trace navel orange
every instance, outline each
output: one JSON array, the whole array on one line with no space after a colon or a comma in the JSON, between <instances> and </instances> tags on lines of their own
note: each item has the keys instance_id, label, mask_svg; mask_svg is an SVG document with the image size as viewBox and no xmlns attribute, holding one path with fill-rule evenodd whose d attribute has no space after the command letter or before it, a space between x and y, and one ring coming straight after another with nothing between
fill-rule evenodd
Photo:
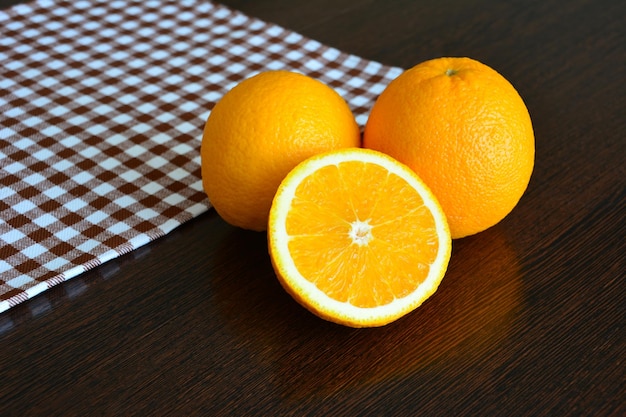
<instances>
[{"instance_id":1,"label":"navel orange","mask_svg":"<svg viewBox=\"0 0 626 417\"><path fill-rule=\"evenodd\" d=\"M419 64L403 73L390 83L375 102L364 131L363 146L386 153L411 167L428 186L436 196L446 214L453 239L480 232L498 223L514 208L527 188L534 165L534 134L528 110L518 92L504 77L488 66L468 58L439 58Z\"/></svg>"},{"instance_id":2,"label":"navel orange","mask_svg":"<svg viewBox=\"0 0 626 417\"><path fill-rule=\"evenodd\" d=\"M259 231L266 230L270 206L278 185L287 173L300 162L310 156L329 150L360 146L360 132L353 115L346 101L327 85L310 77L297 73L285 71L268 71L244 80L224 95L211 111L204 128L201 149L201 173L204 189L211 203L219 215L230 224L243 228Z\"/></svg>"},{"instance_id":3,"label":"navel orange","mask_svg":"<svg viewBox=\"0 0 626 417\"><path fill-rule=\"evenodd\" d=\"M269 252L279 281L296 300L315 314L327 320L353 327L381 326L399 318L416 308L436 290L445 273L450 256L451 240L445 216L433 194L412 170L389 156L370 150L354 148L324 153L307 159L288 174L279 187L271 206L268 230Z\"/></svg>"}]
</instances>

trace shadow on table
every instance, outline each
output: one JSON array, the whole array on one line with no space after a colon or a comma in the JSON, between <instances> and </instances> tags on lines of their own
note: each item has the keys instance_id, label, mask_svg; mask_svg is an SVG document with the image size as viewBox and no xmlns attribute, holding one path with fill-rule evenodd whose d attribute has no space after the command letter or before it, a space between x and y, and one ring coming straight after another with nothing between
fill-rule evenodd
<instances>
[{"instance_id":1,"label":"shadow on table","mask_svg":"<svg viewBox=\"0 0 626 417\"><path fill-rule=\"evenodd\" d=\"M332 395L344 389L364 389L374 392L381 389L402 389L404 381L412 380L408 396L420 391L420 386L435 384L445 376L445 380L463 379L468 368L474 368L472 375L482 377L483 390L493 379L492 373L505 361L510 360L513 352L507 351L506 341L520 319L523 300L522 284L516 253L497 226L479 235L454 242L451 263L439 290L417 310L385 327L369 329L352 329L330 323L316 317L299 305L282 289L273 272L266 246L266 235L233 229L219 248L218 258L224 267L215 271L224 274L210 284L218 312L230 334L229 344L247 352L249 371L281 394L281 401L305 402Z\"/></svg>"}]
</instances>

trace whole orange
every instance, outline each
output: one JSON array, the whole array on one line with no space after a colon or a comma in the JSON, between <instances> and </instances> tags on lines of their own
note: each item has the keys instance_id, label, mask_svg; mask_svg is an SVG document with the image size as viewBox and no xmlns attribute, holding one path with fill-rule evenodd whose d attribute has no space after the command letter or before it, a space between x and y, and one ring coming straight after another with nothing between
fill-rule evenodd
<instances>
[{"instance_id":1,"label":"whole orange","mask_svg":"<svg viewBox=\"0 0 626 417\"><path fill-rule=\"evenodd\" d=\"M528 110L515 88L501 75L490 67L470 58L438 58L421 63L404 72L389 84L375 102L364 131L363 146L387 153L412 168L435 194L445 212L453 238L459 238L480 232L498 223L514 208L527 188L534 165L534 134Z\"/></svg>"},{"instance_id":2,"label":"whole orange","mask_svg":"<svg viewBox=\"0 0 626 417\"><path fill-rule=\"evenodd\" d=\"M243 228L258 231L266 230L272 200L281 181L292 168L305 159L321 152L360 145L360 130L346 101L330 87L319 81L301 74L287 71L267 71L246 79L227 92L211 111L204 128L201 149L201 172L203 187L212 205L220 216L230 224Z\"/></svg>"}]
</instances>

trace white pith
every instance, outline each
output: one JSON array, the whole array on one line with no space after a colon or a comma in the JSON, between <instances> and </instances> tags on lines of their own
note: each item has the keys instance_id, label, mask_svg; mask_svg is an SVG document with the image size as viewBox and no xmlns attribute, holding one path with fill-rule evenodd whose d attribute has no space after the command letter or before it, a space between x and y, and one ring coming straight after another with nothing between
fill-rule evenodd
<instances>
[{"instance_id":1,"label":"white pith","mask_svg":"<svg viewBox=\"0 0 626 417\"><path fill-rule=\"evenodd\" d=\"M371 241L373 237L372 232L372 227L369 223L369 219L364 221L359 220L355 220L351 225L351 229L349 235L353 243L361 246L365 246Z\"/></svg>"}]
</instances>

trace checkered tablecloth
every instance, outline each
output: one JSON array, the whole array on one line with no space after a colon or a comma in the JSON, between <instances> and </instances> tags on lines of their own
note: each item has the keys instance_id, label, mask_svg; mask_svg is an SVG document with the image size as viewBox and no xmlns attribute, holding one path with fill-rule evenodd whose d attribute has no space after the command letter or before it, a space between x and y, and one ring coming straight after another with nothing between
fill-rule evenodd
<instances>
[{"instance_id":1,"label":"checkered tablecloth","mask_svg":"<svg viewBox=\"0 0 626 417\"><path fill-rule=\"evenodd\" d=\"M305 73L334 87L349 103L362 126L374 99L401 70L382 65L340 51L273 24L253 18L219 4L199 0L153 1L112 0L64 1L43 0L19 5L0 12L0 308L1 312L87 270L137 248L161 236L211 207L201 187L199 149L203 124L216 101L239 81L263 70L286 69Z\"/></svg>"}]
</instances>

